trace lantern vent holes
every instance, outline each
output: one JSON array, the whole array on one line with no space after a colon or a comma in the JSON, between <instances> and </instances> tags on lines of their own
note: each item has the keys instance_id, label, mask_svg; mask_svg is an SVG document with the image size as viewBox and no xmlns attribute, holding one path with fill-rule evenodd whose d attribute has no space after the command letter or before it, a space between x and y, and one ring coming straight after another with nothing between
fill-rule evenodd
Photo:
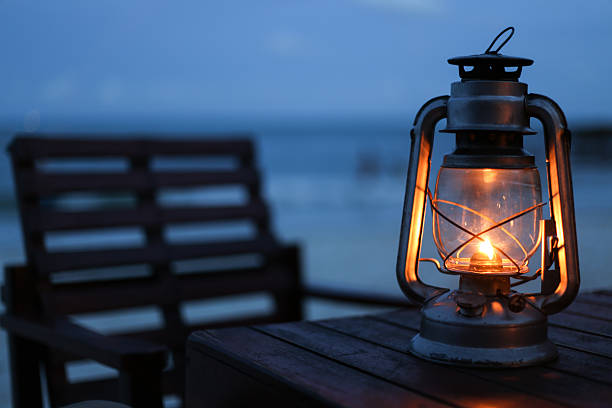
<instances>
[{"instance_id":1,"label":"lantern vent holes","mask_svg":"<svg viewBox=\"0 0 612 408\"><path fill-rule=\"evenodd\" d=\"M533 60L527 58L507 56L499 53L501 49L512 37L515 31L514 27L508 27L497 35L483 54L455 57L448 60L450 64L459 66L459 75L463 81L474 80L491 80L518 81L523 66L528 66L533 64ZM507 32L511 32L494 51L492 50L497 41Z\"/></svg>"}]
</instances>

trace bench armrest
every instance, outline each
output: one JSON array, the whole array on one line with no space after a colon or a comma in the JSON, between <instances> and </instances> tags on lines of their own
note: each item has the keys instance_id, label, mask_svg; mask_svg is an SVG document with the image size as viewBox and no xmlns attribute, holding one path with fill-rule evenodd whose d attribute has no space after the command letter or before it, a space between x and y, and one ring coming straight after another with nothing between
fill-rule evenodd
<instances>
[{"instance_id":1,"label":"bench armrest","mask_svg":"<svg viewBox=\"0 0 612 408\"><path fill-rule=\"evenodd\" d=\"M106 336L95 332L73 323L66 318L59 318L49 322L42 322L13 315L5 314L0 317L0 323L9 333L35 342L50 348L57 349L93 360L121 371L146 370L156 370L161 371L166 365L168 352L166 347L154 344L138 339L122 338Z\"/></svg>"},{"instance_id":2,"label":"bench armrest","mask_svg":"<svg viewBox=\"0 0 612 408\"><path fill-rule=\"evenodd\" d=\"M309 285L303 288L303 295L306 297L311 297L349 303L398 308L405 307L416 307L417 305L403 296L397 296L381 294L376 294L364 291L349 290L331 287L326 287L318 285Z\"/></svg>"}]
</instances>

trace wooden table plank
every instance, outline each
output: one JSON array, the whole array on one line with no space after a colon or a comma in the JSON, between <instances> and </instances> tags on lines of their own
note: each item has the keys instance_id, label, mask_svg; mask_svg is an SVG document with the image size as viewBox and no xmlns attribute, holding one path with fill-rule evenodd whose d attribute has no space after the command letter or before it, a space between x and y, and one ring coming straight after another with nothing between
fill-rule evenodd
<instances>
[{"instance_id":1,"label":"wooden table plank","mask_svg":"<svg viewBox=\"0 0 612 408\"><path fill-rule=\"evenodd\" d=\"M570 327L555 325L549 325L548 331L549 338L556 344L565 348L571 348L571 349L602 357L612 358L612 340L609 336L589 333L575 330ZM420 312L416 309L405 310L405 314L413 316L404 322L406 326L414 330L419 330ZM607 360L603 360L605 364L609 364ZM587 355L583 358L590 358Z\"/></svg>"},{"instance_id":2,"label":"wooden table plank","mask_svg":"<svg viewBox=\"0 0 612 408\"><path fill-rule=\"evenodd\" d=\"M537 406L541 408L557 406L596 407L612 407L612 292L604 292L582 295L564 312L549 317L549 336L559 349L560 359L540 366L509 369L487 369L447 366L418 359L407 351L409 342L419 329L420 313L416 308L356 318L333 319L317 322L298 322L200 332L191 336L188 349L193 362L189 372L187 386L187 408L213 405L239 405L247 401L252 406L265 401L268 406L391 406L524 407ZM190 394L197 394L190 404ZM208 381L197 381L197 375Z\"/></svg>"},{"instance_id":3,"label":"wooden table plank","mask_svg":"<svg viewBox=\"0 0 612 408\"><path fill-rule=\"evenodd\" d=\"M612 385L612 360L596 355L590 355L584 352L565 347L558 347L559 353L559 358L545 366L573 375L607 384L608 386Z\"/></svg>"},{"instance_id":4,"label":"wooden table plank","mask_svg":"<svg viewBox=\"0 0 612 408\"><path fill-rule=\"evenodd\" d=\"M606 384L586 378L590 376L586 362L591 358L596 359L601 357L584 354L584 365L575 368L579 371L576 376L556 369L550 365L534 367L518 368L507 370L456 369L461 372L465 370L477 375L482 375L491 380L502 382L508 386L521 391L533 393L547 399L580 407L608 407L612 397L612 388ZM399 340L404 329L408 328L413 330L414 335L418 329L418 321L414 310L404 310L378 315L374 318L382 323L392 323L396 327L378 327L379 332L386 328L386 334L383 338L378 334L380 342L399 351L405 351L407 347L407 342ZM346 323L346 318L335 322L343 326L345 330L352 330L350 324ZM584 397L596 395L599 397L589 401Z\"/></svg>"},{"instance_id":5,"label":"wooden table plank","mask_svg":"<svg viewBox=\"0 0 612 408\"><path fill-rule=\"evenodd\" d=\"M609 337L596 335L561 327L554 327L548 326L548 336L556 345L576 350L590 354L608 358L612 358L612 345Z\"/></svg>"},{"instance_id":6,"label":"wooden table plank","mask_svg":"<svg viewBox=\"0 0 612 408\"><path fill-rule=\"evenodd\" d=\"M608 321L592 317L572 314L563 312L558 314L548 316L549 325L582 331L588 333L602 336L606 336L612 339L612 321Z\"/></svg>"},{"instance_id":7,"label":"wooden table plank","mask_svg":"<svg viewBox=\"0 0 612 408\"><path fill-rule=\"evenodd\" d=\"M548 367L592 380L612 385L612 345L609 340L605 339L598 342L595 340L602 340L599 337L582 333L559 328L553 330L557 336L550 336L559 347L560 358L553 362L548 364ZM590 344L596 344L597 349L609 355L600 355L587 351L578 350L564 346L563 343L571 344L574 347L577 342L585 347ZM406 346L410 340L417 332L416 328L411 328L404 332L400 331L394 333L398 338L400 342L405 342ZM384 344L384 337L388 335L383 329L379 334L382 338L368 336L368 340L376 342L379 344ZM368 317L348 319L345 325L356 324L355 320L376 320L376 315ZM334 327L329 324L338 320L329 320L315 323L330 327ZM377 327L377 323L373 321L370 325ZM553 338L561 339L561 343ZM571 338L572 333L577 335ZM562 332L567 330L567 334Z\"/></svg>"},{"instance_id":8,"label":"wooden table plank","mask_svg":"<svg viewBox=\"0 0 612 408\"><path fill-rule=\"evenodd\" d=\"M599 305L603 305L612 306L612 298L609 294L601 293L584 293L586 294L581 294L575 299L574 303L582 303Z\"/></svg>"},{"instance_id":9,"label":"wooden table plank","mask_svg":"<svg viewBox=\"0 0 612 408\"><path fill-rule=\"evenodd\" d=\"M434 407L448 406L435 400L377 378L371 376L330 359L307 351L283 341L250 328L231 328L198 332L191 335L189 340L191 348L208 355L248 374L248 376L271 386L273 380L297 393L311 396L310 402L317 401L319 405L329 405L357 407L383 406L388 407L406 407L411 406ZM187 406L196 406L189 402L198 399L193 395L198 391L192 387L188 388ZM243 400L243 403L255 406L266 401L268 395L258 395L264 401Z\"/></svg>"},{"instance_id":10,"label":"wooden table plank","mask_svg":"<svg viewBox=\"0 0 612 408\"><path fill-rule=\"evenodd\" d=\"M565 309L563 313L567 313L591 317L600 319L612 322L612 303L609 305L603 305L599 304L578 302L573 302L569 307Z\"/></svg>"},{"instance_id":11,"label":"wooden table plank","mask_svg":"<svg viewBox=\"0 0 612 408\"><path fill-rule=\"evenodd\" d=\"M544 408L559 405L538 397L517 391L474 375L457 376L454 368L426 362L408 354L399 352L332 329L334 320L319 324L306 322L260 326L259 330L300 347L335 360L400 386L434 397L438 397L447 403L470 408L476 406L515 407L537 406ZM350 325L358 334L369 330L370 319L350 319ZM404 330L412 335L412 331ZM404 336L403 340L410 339Z\"/></svg>"}]
</instances>

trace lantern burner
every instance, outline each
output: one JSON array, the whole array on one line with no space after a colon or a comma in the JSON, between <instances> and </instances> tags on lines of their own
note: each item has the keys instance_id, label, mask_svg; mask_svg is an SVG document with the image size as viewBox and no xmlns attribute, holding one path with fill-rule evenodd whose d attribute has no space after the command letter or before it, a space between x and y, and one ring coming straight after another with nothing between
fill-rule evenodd
<instances>
[{"instance_id":1,"label":"lantern burner","mask_svg":"<svg viewBox=\"0 0 612 408\"><path fill-rule=\"evenodd\" d=\"M477 272L503 272L504 270L501 258L498 255L488 239L485 239L479 246L479 250L471 256L470 261L469 270Z\"/></svg>"},{"instance_id":2,"label":"lantern burner","mask_svg":"<svg viewBox=\"0 0 612 408\"><path fill-rule=\"evenodd\" d=\"M514 27L508 27L497 35L483 54L455 57L447 60L450 64L459 66L459 74L463 81L478 80L518 81L523 66L528 66L533 64L533 60L527 58L507 56L498 53L501 49L510 39L514 33ZM509 35L496 50L492 51L493 46L502 35L510 30ZM469 67L473 69L465 69Z\"/></svg>"}]
</instances>

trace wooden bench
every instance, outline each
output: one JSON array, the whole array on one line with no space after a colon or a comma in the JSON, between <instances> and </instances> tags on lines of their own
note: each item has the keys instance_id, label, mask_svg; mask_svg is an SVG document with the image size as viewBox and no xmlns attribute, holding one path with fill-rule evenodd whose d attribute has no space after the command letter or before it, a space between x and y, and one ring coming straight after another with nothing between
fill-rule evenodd
<instances>
[{"instance_id":1,"label":"wooden bench","mask_svg":"<svg viewBox=\"0 0 612 408\"><path fill-rule=\"evenodd\" d=\"M49 401L54 407L86 399L105 399L125 402L135 407L160 407L165 393L183 397L185 365L184 352L186 336L196 329L298 320L302 319L302 299L306 293L331 299L393 305L400 302L322 289L306 291L301 287L299 247L279 243L271 231L269 210L261 195L261 180L255 164L253 143L247 137L215 140L198 138L158 140L129 136L109 138L72 138L17 136L9 146L27 261L23 266L6 266L3 296L7 311L0 321L9 334L13 400L15 407L42 407L41 364L44 370ZM255 293L267 295L272 302L270 310L220 321L188 322L180 309L191 301ZM156 327L100 333L75 323L71 316L113 311L123 311L146 306L160 312L160 323ZM85 358L116 369L119 377L76 382L68 380L66 365ZM171 238L173 229L189 225L197 229L231 227L240 222L241 235L185 242ZM137 244L120 242L109 248L100 245L109 230L122 239L135 234ZM172 363L167 367L169 353Z\"/></svg>"}]
</instances>

